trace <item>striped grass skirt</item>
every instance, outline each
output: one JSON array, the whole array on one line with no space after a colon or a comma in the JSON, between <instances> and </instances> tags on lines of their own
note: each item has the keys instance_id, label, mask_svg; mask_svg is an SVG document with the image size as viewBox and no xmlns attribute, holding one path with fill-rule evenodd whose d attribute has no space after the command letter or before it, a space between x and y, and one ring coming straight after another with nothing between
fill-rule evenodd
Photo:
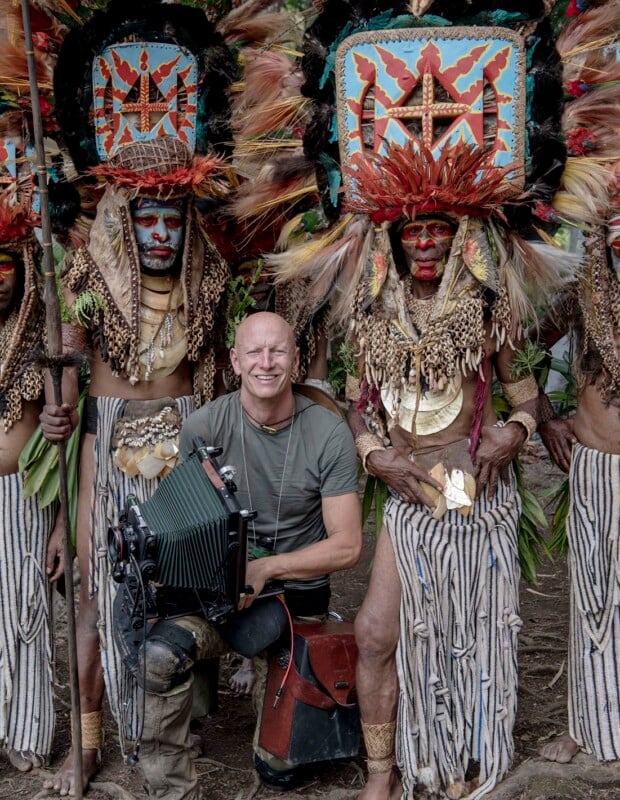
<instances>
[{"instance_id":1,"label":"striped grass skirt","mask_svg":"<svg viewBox=\"0 0 620 800\"><path fill-rule=\"evenodd\" d=\"M135 495L140 503L152 495L160 479L147 479L141 475L130 478L113 464L111 443L116 421L124 415L127 401L121 398L109 397L97 397L97 432L94 451L95 473L91 508L90 539L89 586L91 594L96 593L98 598L100 647L109 704L119 727L122 750L126 740L134 741L140 728L140 719L142 703L134 678L125 667L114 641L113 630L113 603L120 586L111 579L107 539L109 527L118 525L120 516L124 512L127 499L130 494ZM186 418L194 409L193 396L177 397L177 403L182 419Z\"/></svg>"},{"instance_id":2,"label":"striped grass skirt","mask_svg":"<svg viewBox=\"0 0 620 800\"><path fill-rule=\"evenodd\" d=\"M600 452L577 444L573 449L570 476L570 505L567 520L567 531L570 550L569 561L571 579L570 586L569 688L569 729L571 737L586 751L602 761L620 759L620 456Z\"/></svg>"},{"instance_id":3,"label":"striped grass skirt","mask_svg":"<svg viewBox=\"0 0 620 800\"><path fill-rule=\"evenodd\" d=\"M479 787L466 796L473 800L487 794L510 768L513 754L513 731L517 697L517 637L521 622L518 612L519 569L517 535L520 500L513 485L507 486L500 481L496 497L491 503L484 494L475 504L468 518L449 510L440 521L432 518L425 507L389 498L384 519L394 547L402 590L397 665L400 689L396 746L397 761L402 774L404 798L411 798L417 783L441 797L443 789L464 779L471 762L480 762Z\"/></svg>"},{"instance_id":4,"label":"striped grass skirt","mask_svg":"<svg viewBox=\"0 0 620 800\"><path fill-rule=\"evenodd\" d=\"M21 476L16 474L0 477L1 511L0 546L0 744L16 751L47 757L51 750L54 728L53 685L49 586L45 573L45 556L48 538L55 520L55 507L38 508L37 498L24 498Z\"/></svg>"}]
</instances>

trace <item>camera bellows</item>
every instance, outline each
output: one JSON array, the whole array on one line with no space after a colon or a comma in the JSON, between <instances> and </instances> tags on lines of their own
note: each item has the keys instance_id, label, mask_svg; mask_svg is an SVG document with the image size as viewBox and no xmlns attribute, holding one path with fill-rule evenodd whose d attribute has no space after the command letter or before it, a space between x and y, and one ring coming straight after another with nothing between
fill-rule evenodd
<instances>
[{"instance_id":1,"label":"camera bellows","mask_svg":"<svg viewBox=\"0 0 620 800\"><path fill-rule=\"evenodd\" d=\"M194 453L167 476L162 481L152 497L140 505L145 522L156 536L158 569L156 580L164 585L186 588L218 590L226 591L226 569L228 558L229 514L219 493L203 469L198 453Z\"/></svg>"}]
</instances>

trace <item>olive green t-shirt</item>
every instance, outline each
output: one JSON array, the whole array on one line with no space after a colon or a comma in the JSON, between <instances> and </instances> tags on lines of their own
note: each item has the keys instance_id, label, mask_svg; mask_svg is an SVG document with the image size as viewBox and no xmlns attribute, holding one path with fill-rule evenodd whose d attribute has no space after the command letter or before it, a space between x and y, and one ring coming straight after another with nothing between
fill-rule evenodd
<instances>
[{"instance_id":1,"label":"olive green t-shirt","mask_svg":"<svg viewBox=\"0 0 620 800\"><path fill-rule=\"evenodd\" d=\"M207 445L224 448L218 459L220 466L231 465L236 468L237 499L241 507L257 511L257 516L248 529L248 551L255 546L277 553L293 552L327 537L321 510L321 499L356 492L358 488L357 456L352 435L344 420L338 415L300 395L295 395L295 413L290 424L273 435L257 428L242 411L238 391L212 401L191 414L184 423L180 439L181 458L185 458L192 452L194 436L202 438ZM314 588L328 583L327 575L307 581L286 581L287 588Z\"/></svg>"}]
</instances>

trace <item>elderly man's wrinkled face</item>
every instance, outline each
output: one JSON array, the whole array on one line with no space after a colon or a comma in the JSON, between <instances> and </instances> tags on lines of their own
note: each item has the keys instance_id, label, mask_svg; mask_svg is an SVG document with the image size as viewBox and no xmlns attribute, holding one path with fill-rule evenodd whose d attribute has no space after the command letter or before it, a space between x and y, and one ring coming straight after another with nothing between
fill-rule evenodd
<instances>
[{"instance_id":1,"label":"elderly man's wrinkled face","mask_svg":"<svg viewBox=\"0 0 620 800\"><path fill-rule=\"evenodd\" d=\"M137 201L132 212L135 234L139 252L141 268L145 273L153 275L167 275L174 271L177 266L177 257L183 242L184 229L183 210L181 206L170 202L145 199Z\"/></svg>"},{"instance_id":2,"label":"elderly man's wrinkled face","mask_svg":"<svg viewBox=\"0 0 620 800\"><path fill-rule=\"evenodd\" d=\"M18 277L16 265L12 255L0 252L0 316L5 317L11 312L13 306L16 290Z\"/></svg>"},{"instance_id":3,"label":"elderly man's wrinkled face","mask_svg":"<svg viewBox=\"0 0 620 800\"><path fill-rule=\"evenodd\" d=\"M410 273L414 279L421 281L438 281L443 274L455 233L455 227L449 222L441 218L429 217L422 217L405 225L401 234L402 247L406 257Z\"/></svg>"}]
</instances>

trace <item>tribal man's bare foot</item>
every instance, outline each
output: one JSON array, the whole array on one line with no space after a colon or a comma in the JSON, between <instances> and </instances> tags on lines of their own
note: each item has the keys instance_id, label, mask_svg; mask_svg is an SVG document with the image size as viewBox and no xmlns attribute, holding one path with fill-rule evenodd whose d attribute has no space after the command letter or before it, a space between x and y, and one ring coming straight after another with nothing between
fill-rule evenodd
<instances>
[{"instance_id":1,"label":"tribal man's bare foot","mask_svg":"<svg viewBox=\"0 0 620 800\"><path fill-rule=\"evenodd\" d=\"M40 768L44 762L43 758L34 753L29 752L21 752L10 748L7 752L8 759L12 766L19 771L24 773L28 772L34 768Z\"/></svg>"},{"instance_id":2,"label":"tribal man's bare foot","mask_svg":"<svg viewBox=\"0 0 620 800\"><path fill-rule=\"evenodd\" d=\"M575 741L568 735L564 735L556 738L542 747L539 752L542 757L548 760L560 763L569 763L572 759L579 751L579 747Z\"/></svg>"},{"instance_id":3,"label":"tribal man's bare foot","mask_svg":"<svg viewBox=\"0 0 620 800\"><path fill-rule=\"evenodd\" d=\"M44 789L51 789L56 792L61 796L71 796L75 794L74 785L73 762L73 755L71 749L64 762L61 767L54 776L44 782ZM84 749L82 753L82 787L84 792L87 788L90 781L96 774L99 768L99 751L95 749Z\"/></svg>"},{"instance_id":4,"label":"tribal man's bare foot","mask_svg":"<svg viewBox=\"0 0 620 800\"><path fill-rule=\"evenodd\" d=\"M256 678L252 660L245 657L240 667L231 677L229 683L232 690L240 694L247 695L251 694Z\"/></svg>"},{"instance_id":5,"label":"tribal man's bare foot","mask_svg":"<svg viewBox=\"0 0 620 800\"><path fill-rule=\"evenodd\" d=\"M400 800L402 797L402 789L399 781L393 770L388 772L369 774L364 788L358 796L358 800Z\"/></svg>"}]
</instances>

